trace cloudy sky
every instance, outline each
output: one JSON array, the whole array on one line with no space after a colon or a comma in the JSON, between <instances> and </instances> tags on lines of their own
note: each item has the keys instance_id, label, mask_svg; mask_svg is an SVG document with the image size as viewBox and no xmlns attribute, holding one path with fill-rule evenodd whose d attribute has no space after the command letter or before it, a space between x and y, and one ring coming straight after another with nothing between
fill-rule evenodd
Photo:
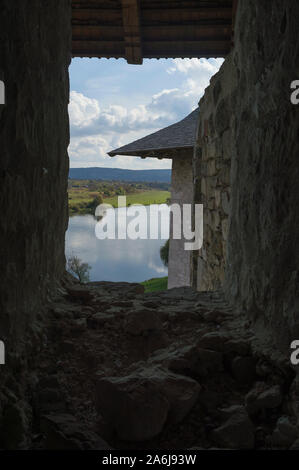
<instances>
[{"instance_id":1,"label":"cloudy sky","mask_svg":"<svg viewBox=\"0 0 299 470\"><path fill-rule=\"evenodd\" d=\"M71 132L71 140L69 148L70 163L71 167L101 166L134 169L171 168L171 160L143 159L133 157L108 157L107 152L158 130L183 118L194 109L208 84L210 79L218 70L223 61L222 59L199 59L145 60L142 66L127 64L125 60L89 59L74 59L70 67L71 93L69 109Z\"/></svg>"}]
</instances>

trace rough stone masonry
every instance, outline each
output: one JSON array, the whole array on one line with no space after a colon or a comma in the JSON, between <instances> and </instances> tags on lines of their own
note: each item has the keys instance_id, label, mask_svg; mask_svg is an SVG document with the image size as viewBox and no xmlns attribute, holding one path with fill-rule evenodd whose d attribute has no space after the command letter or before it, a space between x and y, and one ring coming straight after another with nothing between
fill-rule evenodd
<instances>
[{"instance_id":1,"label":"rough stone masonry","mask_svg":"<svg viewBox=\"0 0 299 470\"><path fill-rule=\"evenodd\" d=\"M299 215L297 208L299 201L298 183L299 169L297 158L299 122L298 109L291 101L291 83L299 76L299 41L297 27L299 12L298 2L273 0L270 6L268 1L239 0L233 49L220 70L213 78L200 103L200 120L195 164L196 170L196 202L203 202L205 211L204 246L198 257L198 290L211 290L222 287L230 301L246 310L259 329L264 329L264 334L273 337L276 345L286 352L292 339L296 339L299 334L298 314L299 310L298 279L299 251L298 247Z\"/></svg>"},{"instance_id":2,"label":"rough stone masonry","mask_svg":"<svg viewBox=\"0 0 299 470\"><path fill-rule=\"evenodd\" d=\"M69 96L68 72L71 50L70 0L30 0L30 12L24 0L0 0L0 77L6 85L6 105L0 107L1 190L0 245L1 267L0 294L0 336L6 347L6 366L1 365L0 402L0 448L116 448L144 446L133 441L143 429L135 414L128 391L133 390L140 410L146 402L152 411L147 413L147 435L141 435L154 448L298 448L298 370L289 366L289 340L299 338L298 307L299 222L298 161L298 108L290 102L290 83L299 76L298 1L239 0L233 50L203 98L195 165L198 170L194 191L198 202L204 201L206 213L206 241L198 269L199 290L221 288L232 309L221 295L175 290L154 299L139 297L138 288L122 295L121 285L112 294L105 284L97 294L90 288L71 287L72 281L61 283L64 271L64 237L67 221L67 189L69 129L67 107ZM117 419L107 398L110 391L126 403L130 414ZM130 420L135 425L130 429L132 444L122 441ZM110 346L123 340L121 357Z\"/></svg>"}]
</instances>

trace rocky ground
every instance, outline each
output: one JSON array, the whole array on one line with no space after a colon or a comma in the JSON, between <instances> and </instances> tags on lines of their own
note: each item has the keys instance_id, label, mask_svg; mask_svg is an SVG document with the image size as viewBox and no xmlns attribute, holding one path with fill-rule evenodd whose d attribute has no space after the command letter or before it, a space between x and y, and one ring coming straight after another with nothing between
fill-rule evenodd
<instances>
[{"instance_id":1,"label":"rocky ground","mask_svg":"<svg viewBox=\"0 0 299 470\"><path fill-rule=\"evenodd\" d=\"M142 285L122 283L90 283L82 287L69 275L48 307L50 316L47 332L43 337L43 348L38 353L38 368L32 380L32 393L29 400L33 410L30 426L33 430L30 447L36 449L198 449L224 448L243 449L299 448L298 434L292 401L294 373L284 361L273 362L258 352L250 325L228 306L219 293L198 293L186 288L144 295ZM22 421L17 402L10 411L10 417Z\"/></svg>"}]
</instances>

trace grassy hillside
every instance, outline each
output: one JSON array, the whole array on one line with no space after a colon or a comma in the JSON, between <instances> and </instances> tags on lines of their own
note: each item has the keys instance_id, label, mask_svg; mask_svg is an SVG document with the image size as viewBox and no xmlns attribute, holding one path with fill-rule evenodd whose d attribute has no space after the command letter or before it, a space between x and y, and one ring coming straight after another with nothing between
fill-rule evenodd
<instances>
[{"instance_id":1,"label":"grassy hillside","mask_svg":"<svg viewBox=\"0 0 299 470\"><path fill-rule=\"evenodd\" d=\"M167 287L168 277L163 277L161 278L155 278L139 283L142 284L145 288L145 292L154 292L158 291L167 290Z\"/></svg>"},{"instance_id":2,"label":"grassy hillside","mask_svg":"<svg viewBox=\"0 0 299 470\"><path fill-rule=\"evenodd\" d=\"M165 203L170 196L169 187L166 183L137 183L115 182L103 182L91 180L69 180L68 194L69 198L69 209L70 215L79 214L94 213L94 208L89 207L96 197L100 195L104 203L110 204L114 207L117 207L117 197L121 195L126 195L128 205L135 204L142 204L144 205Z\"/></svg>"},{"instance_id":3,"label":"grassy hillside","mask_svg":"<svg viewBox=\"0 0 299 470\"><path fill-rule=\"evenodd\" d=\"M127 205L138 204L146 205L155 204L160 204L165 203L170 196L170 191L152 190L141 192L140 193L130 194L126 195L126 199ZM117 207L117 196L113 196L115 197L105 198L103 202L110 204L114 207Z\"/></svg>"}]
</instances>

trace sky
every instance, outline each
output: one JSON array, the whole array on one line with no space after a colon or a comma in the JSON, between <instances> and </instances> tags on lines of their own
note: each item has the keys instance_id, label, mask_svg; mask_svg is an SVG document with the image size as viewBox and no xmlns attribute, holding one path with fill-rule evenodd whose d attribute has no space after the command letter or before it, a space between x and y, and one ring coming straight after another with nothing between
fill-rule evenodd
<instances>
[{"instance_id":1,"label":"sky","mask_svg":"<svg viewBox=\"0 0 299 470\"><path fill-rule=\"evenodd\" d=\"M88 167L92 166L137 169L171 168L171 160L167 159L160 160L152 158L142 159L137 157L119 156L110 158L107 152L161 129L182 119L197 107L198 102L213 75L217 72L224 59L178 59L144 60L143 65L130 65L123 59L102 59L74 58L70 66L70 101L69 108L71 139L69 149L70 167Z\"/></svg>"}]
</instances>

